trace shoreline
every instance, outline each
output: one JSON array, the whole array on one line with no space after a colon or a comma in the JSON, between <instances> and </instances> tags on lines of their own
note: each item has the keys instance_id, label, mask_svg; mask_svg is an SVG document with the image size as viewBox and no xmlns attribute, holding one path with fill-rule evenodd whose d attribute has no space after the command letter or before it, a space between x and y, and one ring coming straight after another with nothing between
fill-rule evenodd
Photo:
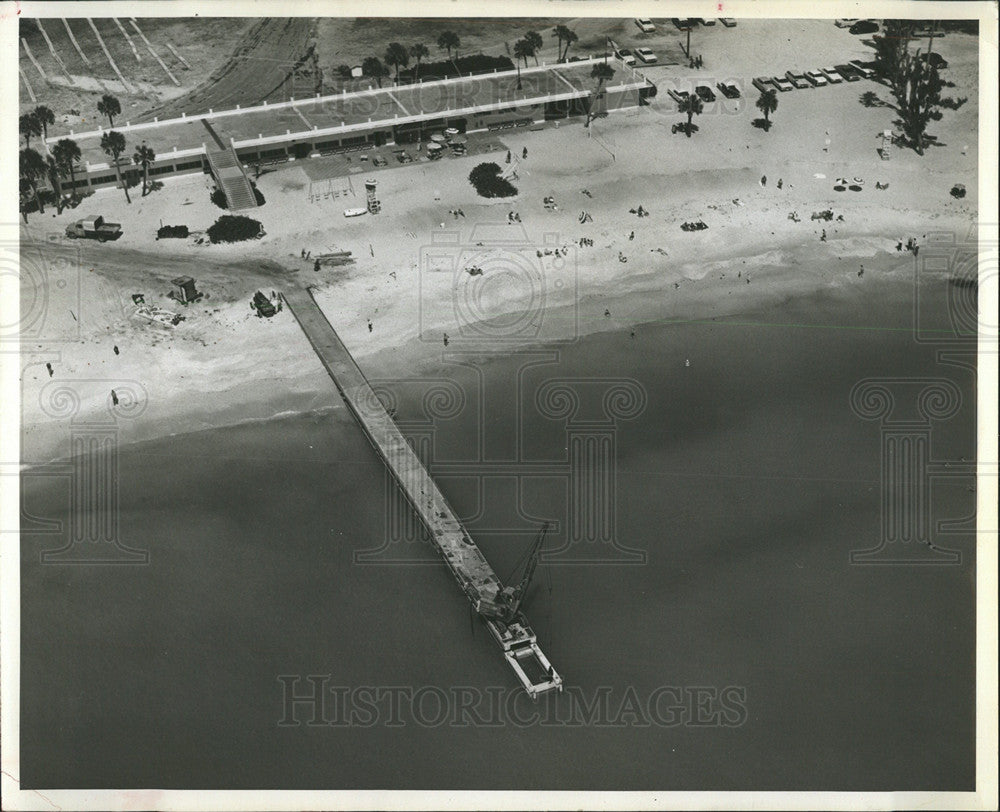
<instances>
[{"instance_id":1,"label":"shoreline","mask_svg":"<svg viewBox=\"0 0 1000 812\"><path fill-rule=\"evenodd\" d=\"M870 281L902 288L911 281L912 259L882 251L872 256L861 254L831 258L810 265L810 277L795 277L797 266L755 263L751 284L742 283L743 261L736 269L722 261L715 262L697 279L672 279L654 271L632 278L628 290L612 292L599 286L582 292L576 304L558 306L545 314L556 322L569 323L572 319L559 317L574 310L579 328L575 335L543 341L532 339L507 343L491 349L474 344L475 351L490 361L530 348L556 348L579 342L599 333L616 332L624 335L649 325L713 323L779 306L786 302L814 295L849 296L858 280L852 269L864 258ZM188 397L177 395L158 410L157 421L128 427L119 434L119 448L171 437L177 438L234 426L269 422L310 414L327 416L345 408L339 394L289 312L282 315L300 340L295 353L300 368L282 380L287 389L261 395L260 379L238 382L217 391L199 393L199 405L192 406ZM416 341L351 349L368 378L408 377L429 372L443 365L444 346L435 342ZM22 471L72 459L72 455L56 454L45 459L21 464ZM336 286L317 291L318 300L337 294ZM741 276L726 275L718 276L720 267L729 267ZM448 351L468 349L461 341L452 341ZM812 244L802 243L798 255L809 255ZM600 315L608 308L612 317ZM584 320L583 312L595 315Z\"/></svg>"}]
</instances>

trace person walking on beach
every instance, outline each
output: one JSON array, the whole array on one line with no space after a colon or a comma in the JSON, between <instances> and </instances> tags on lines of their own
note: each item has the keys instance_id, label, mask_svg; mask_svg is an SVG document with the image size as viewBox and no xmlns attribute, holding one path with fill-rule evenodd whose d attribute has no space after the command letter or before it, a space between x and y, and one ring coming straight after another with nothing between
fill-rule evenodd
<instances>
[{"instance_id":1,"label":"person walking on beach","mask_svg":"<svg viewBox=\"0 0 1000 812\"><path fill-rule=\"evenodd\" d=\"M606 318L610 318L611 314L609 309L605 309L604 314L604 315Z\"/></svg>"},{"instance_id":2,"label":"person walking on beach","mask_svg":"<svg viewBox=\"0 0 1000 812\"><path fill-rule=\"evenodd\" d=\"M46 368L50 377L51 378L54 374L53 368L51 362L47 362L46 364Z\"/></svg>"},{"instance_id":3,"label":"person walking on beach","mask_svg":"<svg viewBox=\"0 0 1000 812\"><path fill-rule=\"evenodd\" d=\"M111 389L111 396L113 405L116 406L119 404L119 400L115 390Z\"/></svg>"},{"instance_id":4,"label":"person walking on beach","mask_svg":"<svg viewBox=\"0 0 1000 812\"><path fill-rule=\"evenodd\" d=\"M861 265L857 275L859 278L863 277L864 273L864 267L865 266Z\"/></svg>"},{"instance_id":5,"label":"person walking on beach","mask_svg":"<svg viewBox=\"0 0 1000 812\"><path fill-rule=\"evenodd\" d=\"M528 151L526 146L525 146L522 151L522 159L526 159L528 155Z\"/></svg>"},{"instance_id":6,"label":"person walking on beach","mask_svg":"<svg viewBox=\"0 0 1000 812\"><path fill-rule=\"evenodd\" d=\"M314 261L314 271L317 272L320 270L320 262L318 258Z\"/></svg>"},{"instance_id":7,"label":"person walking on beach","mask_svg":"<svg viewBox=\"0 0 1000 812\"><path fill-rule=\"evenodd\" d=\"M766 184L767 180L766 175L762 175L760 182L760 183L762 187L766 186Z\"/></svg>"},{"instance_id":8,"label":"person walking on beach","mask_svg":"<svg viewBox=\"0 0 1000 812\"><path fill-rule=\"evenodd\" d=\"M506 164L510 164L512 157L511 152L508 148L506 155Z\"/></svg>"},{"instance_id":9,"label":"person walking on beach","mask_svg":"<svg viewBox=\"0 0 1000 812\"><path fill-rule=\"evenodd\" d=\"M119 347L116 345L114 345L113 349L114 353L116 356L120 354Z\"/></svg>"},{"instance_id":10,"label":"person walking on beach","mask_svg":"<svg viewBox=\"0 0 1000 812\"><path fill-rule=\"evenodd\" d=\"M369 319L367 322L367 326L370 334L373 330L373 325L371 320Z\"/></svg>"},{"instance_id":11,"label":"person walking on beach","mask_svg":"<svg viewBox=\"0 0 1000 812\"><path fill-rule=\"evenodd\" d=\"M629 240L632 241L634 240L634 231L635 230L631 231L629 236Z\"/></svg>"},{"instance_id":12,"label":"person walking on beach","mask_svg":"<svg viewBox=\"0 0 1000 812\"><path fill-rule=\"evenodd\" d=\"M443 343L446 348L449 344L449 338L447 333L443 333Z\"/></svg>"}]
</instances>

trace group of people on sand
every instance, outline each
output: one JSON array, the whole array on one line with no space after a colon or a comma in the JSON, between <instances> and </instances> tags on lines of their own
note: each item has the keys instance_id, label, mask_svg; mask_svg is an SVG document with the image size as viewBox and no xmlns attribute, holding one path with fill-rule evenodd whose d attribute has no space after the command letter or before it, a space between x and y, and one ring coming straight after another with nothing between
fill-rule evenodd
<instances>
[{"instance_id":1,"label":"group of people on sand","mask_svg":"<svg viewBox=\"0 0 1000 812\"><path fill-rule=\"evenodd\" d=\"M699 69L703 67L703 58L700 54L695 57L689 57L689 68L693 69L697 68Z\"/></svg>"},{"instance_id":2,"label":"group of people on sand","mask_svg":"<svg viewBox=\"0 0 1000 812\"><path fill-rule=\"evenodd\" d=\"M519 213L513 211L509 211L507 219L508 224L518 223L522 222Z\"/></svg>"},{"instance_id":3,"label":"group of people on sand","mask_svg":"<svg viewBox=\"0 0 1000 812\"><path fill-rule=\"evenodd\" d=\"M580 237L577 244L581 247L593 247L594 241L590 238L584 237Z\"/></svg>"},{"instance_id":4,"label":"group of people on sand","mask_svg":"<svg viewBox=\"0 0 1000 812\"><path fill-rule=\"evenodd\" d=\"M454 209L449 211L449 215L451 213L456 220L459 216L464 217L466 216L462 209Z\"/></svg>"},{"instance_id":5,"label":"group of people on sand","mask_svg":"<svg viewBox=\"0 0 1000 812\"><path fill-rule=\"evenodd\" d=\"M905 244L906 250L913 253L915 258L918 254L919 250L919 245L916 238L910 237ZM897 252L901 252L904 246L901 240L899 240L896 247Z\"/></svg>"},{"instance_id":6,"label":"group of people on sand","mask_svg":"<svg viewBox=\"0 0 1000 812\"><path fill-rule=\"evenodd\" d=\"M641 205L636 208L629 209L629 213L635 214L639 217L648 217L651 213Z\"/></svg>"}]
</instances>

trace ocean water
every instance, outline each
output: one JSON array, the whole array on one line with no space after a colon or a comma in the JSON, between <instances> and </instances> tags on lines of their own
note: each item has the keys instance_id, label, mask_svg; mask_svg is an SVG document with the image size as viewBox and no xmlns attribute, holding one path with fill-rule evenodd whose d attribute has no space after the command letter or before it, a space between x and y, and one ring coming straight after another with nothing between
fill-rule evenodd
<instances>
[{"instance_id":1,"label":"ocean water","mask_svg":"<svg viewBox=\"0 0 1000 812\"><path fill-rule=\"evenodd\" d=\"M525 606L544 650L568 683L566 692L530 702L445 569L421 543L390 538L395 500L379 461L331 390L332 410L147 442L119 452L121 541L150 552L148 566L42 566L39 554L64 543L64 537L26 532L22 537L21 778L25 787L553 789L969 790L974 786L975 549L969 533L937 541L962 553L960 565L854 566L850 551L876 546L880 537L880 426L852 413L849 392L863 377L948 378L963 394L957 415L932 427L932 456L940 461L975 457L975 381L969 369L938 363L934 346L914 342L910 287L873 280L870 285L802 297L737 317L691 323L657 323L506 357L448 359L389 387L406 430L433 437L433 460L441 487L503 578L507 576L543 518L557 521ZM538 412L535 391L554 378L581 392L627 380L645 404L640 414L613 423L615 540L646 559L637 565L618 548L567 545L566 422ZM34 516L67 520L66 483L25 476L25 509ZM967 480L934 487L933 518L966 517L975 509ZM429 380L465 401L430 425L417 421ZM288 701L315 685L326 688L324 707ZM592 394L581 398L582 418L600 417ZM593 422L579 431L608 431Z\"/></svg>"}]
</instances>

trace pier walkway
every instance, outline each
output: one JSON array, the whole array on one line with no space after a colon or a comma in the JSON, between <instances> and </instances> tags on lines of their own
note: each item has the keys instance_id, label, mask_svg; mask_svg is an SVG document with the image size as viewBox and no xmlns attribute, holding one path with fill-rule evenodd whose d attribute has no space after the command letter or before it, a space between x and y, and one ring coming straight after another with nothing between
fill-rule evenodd
<instances>
[{"instance_id":1,"label":"pier walkway","mask_svg":"<svg viewBox=\"0 0 1000 812\"><path fill-rule=\"evenodd\" d=\"M504 623L496 619L503 585L444 497L402 433L384 407L357 364L308 290L293 290L282 296L356 419L427 529L430 538L475 609L483 618L521 682L532 697L550 690L562 688L562 680L538 647L534 633L521 614L512 622Z\"/></svg>"}]
</instances>

